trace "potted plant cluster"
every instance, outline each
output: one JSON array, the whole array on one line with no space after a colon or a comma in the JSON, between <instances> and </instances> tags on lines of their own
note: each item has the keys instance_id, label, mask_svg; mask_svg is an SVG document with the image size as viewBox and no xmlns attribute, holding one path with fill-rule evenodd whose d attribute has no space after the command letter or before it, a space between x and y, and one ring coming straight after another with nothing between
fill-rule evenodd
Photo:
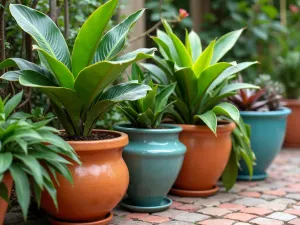
<instances>
[{"instance_id":1,"label":"potted plant cluster","mask_svg":"<svg viewBox=\"0 0 300 225\"><path fill-rule=\"evenodd\" d=\"M299 72L300 58L300 53L292 51L287 53L286 57L280 57L279 60L278 78L283 84L285 88L285 99L282 100L283 104L291 109L292 111L291 115L288 118L286 134L284 145L287 147L295 148L300 147L299 129L300 125L299 117L300 115L300 99L299 101L300 93L300 76Z\"/></svg>"},{"instance_id":2,"label":"potted plant cluster","mask_svg":"<svg viewBox=\"0 0 300 225\"><path fill-rule=\"evenodd\" d=\"M206 196L214 194L219 190L216 184L223 172L227 164L232 149L231 133L240 120L239 110L233 105L223 101L230 96L235 95L236 91L243 88L257 88L257 86L243 83L229 83L235 74L258 62L232 63L218 62L234 45L241 34L242 30L233 31L225 35L216 41L212 41L206 49L202 52L202 47L200 39L194 31L186 35L185 44L174 34L169 24L165 20L163 23L166 32L157 29L157 37L152 37L158 47L163 59L157 56L153 58L156 64L142 64L153 76L154 81L165 84L177 82L177 85L171 97L171 101L175 101L173 110L170 110L169 114L183 129L179 137L180 141L186 145L187 151L182 168L171 192L171 193L182 196Z\"/></svg>"},{"instance_id":3,"label":"potted plant cluster","mask_svg":"<svg viewBox=\"0 0 300 225\"><path fill-rule=\"evenodd\" d=\"M145 96L150 89L147 85L129 82L110 87L109 85L130 65L136 61L152 57L156 49L139 49L120 56L125 44L127 35L130 29L143 13L143 9L134 13L104 34L107 25L111 18L119 0L109 0L98 8L85 22L81 28L76 38L71 56L64 38L57 26L47 15L23 5L11 4L10 11L20 27L33 38L36 43L34 49L38 52L41 62L41 66L22 59L15 58L7 59L0 64L0 68L18 67L19 70L6 72L1 78L11 81L18 81L22 86L37 88L48 96L54 111L64 128L63 135L79 156L82 162L81 166L68 166L74 179L74 184L72 185L61 177L57 177L60 184L57 188L58 211L51 200L51 193L43 192L41 204L42 208L48 213L53 224L89 224L93 222L100 224L107 224L112 218L111 210L117 205L124 195L127 189L129 180L128 170L121 153L124 146L128 144L128 138L126 134L114 131L93 130L95 123L105 112L113 107L117 102L136 100Z\"/></svg>"},{"instance_id":4,"label":"potted plant cluster","mask_svg":"<svg viewBox=\"0 0 300 225\"><path fill-rule=\"evenodd\" d=\"M256 157L256 164L253 171L253 176L250 178L248 169L243 162L240 169L238 179L243 180L261 180L266 178L267 176L266 170L271 164L275 157L279 152L283 144L286 128L286 123L288 115L291 113L291 110L285 107L282 107L280 103L282 90L280 83L272 81L269 75L261 75L256 81L256 84L263 88L259 90L239 90L238 95L229 97L229 100L239 108L242 117L245 122L251 126L251 145Z\"/></svg>"},{"instance_id":5,"label":"potted plant cluster","mask_svg":"<svg viewBox=\"0 0 300 225\"><path fill-rule=\"evenodd\" d=\"M22 98L22 92L9 99L7 98L3 100L0 97L0 122L1 132L0 139L1 143L0 160L0 224L3 224L12 188L14 181L17 199L23 213L24 218L26 220L31 197L31 191L32 189L36 200L39 206L40 205L42 193L44 190L48 191L50 197L53 205L58 209L56 187L59 183L58 179L53 180L51 177L63 177L66 182L73 183L73 178L67 166L73 164L80 165L80 161L70 145L58 136L57 137L58 130L46 125L53 119L48 119L37 122L33 122L31 119L34 115L20 112L12 113L20 102ZM45 143L52 143L46 146Z\"/></svg>"},{"instance_id":6,"label":"potted plant cluster","mask_svg":"<svg viewBox=\"0 0 300 225\"><path fill-rule=\"evenodd\" d=\"M130 179L129 186L127 192L128 197L121 202L122 206L132 211L143 212L157 212L165 209L172 204L172 199L165 198L174 183L178 175L182 165L186 148L178 139L179 133L183 130L179 126L167 124L161 124L161 121L164 117L165 113L169 111L174 102L168 103L169 96L173 93L177 83L162 86L154 85L151 80L149 81L150 76L146 77L138 66L134 65L131 79L147 84L153 89L143 98L135 101L120 103L120 108L124 113L130 122L130 124L121 124L114 127L117 130L128 134L129 138L129 144L124 148L123 157L129 169Z\"/></svg>"}]
</instances>

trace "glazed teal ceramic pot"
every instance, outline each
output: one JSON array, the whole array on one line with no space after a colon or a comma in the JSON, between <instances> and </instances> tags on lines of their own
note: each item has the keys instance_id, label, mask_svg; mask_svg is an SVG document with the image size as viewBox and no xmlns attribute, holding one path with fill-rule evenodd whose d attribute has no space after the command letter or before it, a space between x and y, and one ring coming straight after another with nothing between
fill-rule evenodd
<instances>
[{"instance_id":1,"label":"glazed teal ceramic pot","mask_svg":"<svg viewBox=\"0 0 300 225\"><path fill-rule=\"evenodd\" d=\"M129 144L124 148L123 157L129 169L130 179L129 186L127 192L128 197L122 205L134 211L152 212L156 211L160 211L171 204L171 200L165 198L174 183L179 173L183 163L186 147L178 139L179 134L182 130L180 126L163 124L159 129L141 129L133 128L128 124L122 124L114 127L115 130L125 132L129 137Z\"/></svg>"},{"instance_id":2,"label":"glazed teal ceramic pot","mask_svg":"<svg viewBox=\"0 0 300 225\"><path fill-rule=\"evenodd\" d=\"M282 107L280 110L276 111L263 112L249 111L240 111L241 115L245 123L249 124L251 127L251 145L254 152L256 156L256 164L254 168L252 180L261 180L267 178L266 170L271 164L274 159L281 149L284 140L286 129L287 116L292 112L289 108ZM246 165L242 162L238 178L240 180L249 180L250 178Z\"/></svg>"}]
</instances>

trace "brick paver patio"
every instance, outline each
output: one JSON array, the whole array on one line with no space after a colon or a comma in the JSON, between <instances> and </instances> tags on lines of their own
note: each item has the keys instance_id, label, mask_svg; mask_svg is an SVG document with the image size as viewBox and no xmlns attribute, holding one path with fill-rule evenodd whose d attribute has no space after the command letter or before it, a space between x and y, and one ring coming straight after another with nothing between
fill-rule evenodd
<instances>
[{"instance_id":1,"label":"brick paver patio","mask_svg":"<svg viewBox=\"0 0 300 225\"><path fill-rule=\"evenodd\" d=\"M280 225L285 224L296 225L300 225L300 150L283 150L269 170L269 177L266 181L250 182L238 182L235 186L229 193L225 192L223 188L217 195L206 198L183 198L174 196L170 196L174 202L170 209L166 211L150 215L146 213L131 213L118 208L113 211L115 215L111 225L149 225L153 224L170 225L192 225L196 224L205 225L247 225L251 224L262 225ZM5 224L14 225L23 225L24 223L18 209L13 209L7 215ZM37 215L31 212L29 218L28 225L49 225L43 215Z\"/></svg>"}]
</instances>

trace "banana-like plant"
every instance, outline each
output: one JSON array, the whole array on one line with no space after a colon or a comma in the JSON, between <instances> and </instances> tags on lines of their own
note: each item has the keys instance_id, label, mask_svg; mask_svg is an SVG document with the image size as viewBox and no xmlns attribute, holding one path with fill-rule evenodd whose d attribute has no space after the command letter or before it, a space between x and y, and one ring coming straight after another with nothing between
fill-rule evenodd
<instances>
[{"instance_id":1,"label":"banana-like plant","mask_svg":"<svg viewBox=\"0 0 300 225\"><path fill-rule=\"evenodd\" d=\"M140 128L155 129L160 125L164 115L170 110L174 102L169 103L168 101L170 96L175 89L176 83L164 86L160 86L152 82L151 78L145 76L140 68L136 63L132 67L132 76L129 78L132 80L136 80L141 83L149 85L152 89L147 94L144 98L133 101L128 101L119 103L119 107L124 114L130 122L132 126L136 128Z\"/></svg>"},{"instance_id":2,"label":"banana-like plant","mask_svg":"<svg viewBox=\"0 0 300 225\"><path fill-rule=\"evenodd\" d=\"M38 11L22 5L14 4L10 4L10 11L20 27L33 38L36 43L33 49L37 51L42 65L34 64L25 60L17 58L7 59L0 64L0 69L11 67L18 67L19 71L10 71L4 74L2 78L9 81L18 81L22 86L37 88L47 95L50 98L53 109L69 136L86 136L90 134L95 123L104 113L120 101L129 100L136 100L145 96L147 92L150 88L146 85L134 83L127 83L109 88L109 85L130 65L136 61L151 58L154 54L155 48L148 49L144 48L136 50L120 56L120 52L123 50L129 30L142 15L144 13L144 9L139 10L128 17L120 23L104 34L106 28L118 3L118 0L110 0L102 5L85 21L78 34L74 44L72 55L70 53L63 35L53 21L46 15Z\"/></svg>"},{"instance_id":3,"label":"banana-like plant","mask_svg":"<svg viewBox=\"0 0 300 225\"><path fill-rule=\"evenodd\" d=\"M237 90L248 88L255 89L260 87L251 84L243 83L231 83L238 73L252 65L256 64L257 62L228 63L219 61L235 44L242 33L243 29L237 30L226 34L220 38L213 41L202 51L201 39L194 31L186 32L185 44L173 33L172 29L166 21L162 21L166 32L157 29L157 36L151 37L157 45L162 58L157 56L153 57L155 64L140 64L150 72L155 82L163 84L178 82L173 94L170 98L174 103L174 109L169 112L169 116L173 118L177 123L186 124L204 124L216 134L217 131L218 119L232 121L236 123L237 127L232 135L232 140L239 140L234 143L230 160L223 174L223 182L227 190L230 189L236 181L239 162L241 158L247 163L250 174L252 177L253 166L255 157L251 148L249 136L246 131L246 125L242 122L239 111L234 105L225 101L230 96L236 95Z\"/></svg>"}]
</instances>

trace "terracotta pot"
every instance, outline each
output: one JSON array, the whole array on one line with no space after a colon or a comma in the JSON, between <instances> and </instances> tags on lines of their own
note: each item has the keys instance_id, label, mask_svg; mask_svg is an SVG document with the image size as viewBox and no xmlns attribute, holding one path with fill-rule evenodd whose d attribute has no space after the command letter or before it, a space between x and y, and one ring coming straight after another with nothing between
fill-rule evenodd
<instances>
[{"instance_id":1,"label":"terracotta pot","mask_svg":"<svg viewBox=\"0 0 300 225\"><path fill-rule=\"evenodd\" d=\"M182 168L172 190L172 193L181 196L210 196L218 191L216 184L227 164L230 154L232 145L230 135L235 126L234 122L229 124L219 125L217 129L217 136L215 136L209 128L205 126L185 125L180 125L183 129L179 136L181 142L187 146L187 150Z\"/></svg>"},{"instance_id":2,"label":"terracotta pot","mask_svg":"<svg viewBox=\"0 0 300 225\"><path fill-rule=\"evenodd\" d=\"M116 138L96 141L70 141L68 142L74 149L79 156L83 166L75 165L68 166L71 172L74 180L74 185L70 184L64 177L58 176L60 186L57 189L57 197L59 210L57 211L48 193L43 192L41 206L52 218L51 224L106 224L110 221L103 223L103 220L111 219L110 211L118 204L125 194L129 181L129 175L127 167L122 157L122 151L124 146L128 144L128 136L121 132L98 130L94 130L94 132L101 132L110 133L116 136ZM66 222L57 222L59 221L68 221Z\"/></svg>"},{"instance_id":3,"label":"terracotta pot","mask_svg":"<svg viewBox=\"0 0 300 225\"><path fill-rule=\"evenodd\" d=\"M8 205L8 203L1 198L0 199L0 225L2 225L4 221ZM10 174L8 173L7 172L4 176L3 180L2 181L6 186L8 190L8 195L10 198L13 182L13 180Z\"/></svg>"},{"instance_id":4,"label":"terracotta pot","mask_svg":"<svg viewBox=\"0 0 300 225\"><path fill-rule=\"evenodd\" d=\"M294 148L299 148L300 146L300 100L296 99L287 99L283 101L283 104L292 110L292 112L289 116L287 122L287 127L285 139L284 144L285 147Z\"/></svg>"}]
</instances>

